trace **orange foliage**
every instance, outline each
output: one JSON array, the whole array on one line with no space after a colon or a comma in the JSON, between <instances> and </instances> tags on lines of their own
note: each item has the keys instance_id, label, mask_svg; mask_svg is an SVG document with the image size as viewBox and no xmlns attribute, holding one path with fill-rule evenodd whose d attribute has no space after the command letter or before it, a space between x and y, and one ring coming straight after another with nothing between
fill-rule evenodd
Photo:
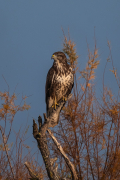
<instances>
[{"instance_id":1,"label":"orange foliage","mask_svg":"<svg viewBox=\"0 0 120 180\"><path fill-rule=\"evenodd\" d=\"M0 92L0 97L3 102L1 105L2 107L0 109L0 115L1 119L4 119L6 115L12 116L10 117L13 118L14 116L18 111L22 111L27 110L31 107L30 106L29 104L28 106L24 100L24 104L22 106L18 105L15 105L15 101L17 98L15 94L14 93L11 97L9 94L9 92L3 92L5 93ZM27 97L23 98L25 100L26 98Z\"/></svg>"},{"instance_id":2,"label":"orange foliage","mask_svg":"<svg viewBox=\"0 0 120 180\"><path fill-rule=\"evenodd\" d=\"M119 144L120 140L120 113L119 92L117 97L111 92L113 91L105 87L103 80L103 91L102 95L98 96L96 92L95 79L96 78L95 71L98 67L99 63L98 56L99 58L98 51L96 47L96 40L93 54L88 47L88 61L86 66L84 70L80 71L77 65L77 59L78 57L76 53L75 44L69 39L68 41L65 36L64 45L64 52L69 56L69 62L75 63L75 83L72 97L66 104L61 113L61 117L57 129L54 133L59 140L65 152L69 158L74 164L75 166L80 180L85 179L99 179L104 180L113 179L120 180L120 174L119 172L120 168L120 148ZM59 163L60 167L59 170L64 177L71 177L67 166L59 153L58 153L53 145L52 149L53 151L53 157L59 157ZM119 79L117 73L113 65L112 72L115 76L118 86L118 92L120 86ZM80 78L76 79L76 72L78 76L78 71ZM107 58L107 63L112 58L109 55L109 60Z\"/></svg>"},{"instance_id":3,"label":"orange foliage","mask_svg":"<svg viewBox=\"0 0 120 180\"><path fill-rule=\"evenodd\" d=\"M14 138L12 143L7 144L10 135L12 132L12 122L13 124L15 114L19 111L21 111L28 110L30 107L30 105L26 104L26 96L22 98L22 103L21 101L20 105L16 105L15 100L17 100L15 93L11 96L10 96L9 92L5 91L6 92L0 92L1 103L0 110L0 120L4 120L5 121L5 125L3 128L0 124L0 132L2 135L0 145L0 179L3 180L8 180L6 179L13 180L13 179L20 180L28 180L30 176L29 177L28 171L25 167L24 162L27 161L28 161L32 169L35 169L35 171L42 179L44 175L45 174L43 168L38 166L38 164L35 159L31 156L30 151L30 147L26 144L24 143L29 126L28 127L24 127L24 130L20 129L17 133L15 132ZM26 156L23 152L24 151L25 152L26 149L28 152ZM9 129L6 130L6 126L7 122L8 124ZM13 177L14 174L14 179ZM9 124L8 122L9 120Z\"/></svg>"}]
</instances>

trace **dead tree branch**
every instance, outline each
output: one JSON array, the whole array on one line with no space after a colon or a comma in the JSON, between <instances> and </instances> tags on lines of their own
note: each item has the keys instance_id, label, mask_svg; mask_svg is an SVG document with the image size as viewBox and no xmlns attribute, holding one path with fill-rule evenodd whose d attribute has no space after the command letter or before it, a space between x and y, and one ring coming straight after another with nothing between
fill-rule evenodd
<instances>
[{"instance_id":1,"label":"dead tree branch","mask_svg":"<svg viewBox=\"0 0 120 180\"><path fill-rule=\"evenodd\" d=\"M56 139L53 135L50 130L48 130L49 127L53 127L57 125L58 123L59 115L61 110L65 103L65 101L61 101L55 110L53 110L51 114L47 119L46 114L44 114L44 122L42 125L42 119L40 115L38 118L38 120L39 130L37 125L34 119L33 122L33 135L36 140L37 140L38 146L39 149L42 155L44 161L48 176L50 180L60 180L60 178L57 172L58 165L54 162L57 160L57 156L55 159L51 159L50 156L50 152L47 143L46 135L46 131L48 131L48 132L56 145L60 152L64 158L69 168L72 175L72 180L78 180L76 171L73 164L71 163L69 159L64 152L62 148L59 144ZM30 176L36 180L39 180L38 176L35 175L26 162L25 165L27 168L29 172ZM69 95L68 99L71 98L71 95Z\"/></svg>"},{"instance_id":2,"label":"dead tree branch","mask_svg":"<svg viewBox=\"0 0 120 180\"><path fill-rule=\"evenodd\" d=\"M72 179L75 180L79 179L78 178L74 165L73 165L65 153L62 147L53 134L49 128L47 131L52 139L54 143L57 147L57 148L62 155L65 161L69 168L72 175Z\"/></svg>"}]
</instances>

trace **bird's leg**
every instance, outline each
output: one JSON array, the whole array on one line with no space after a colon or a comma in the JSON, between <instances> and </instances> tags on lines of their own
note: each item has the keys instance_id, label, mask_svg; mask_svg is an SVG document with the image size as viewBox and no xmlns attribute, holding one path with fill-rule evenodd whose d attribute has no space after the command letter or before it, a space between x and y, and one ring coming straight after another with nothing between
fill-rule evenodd
<instances>
[{"instance_id":1,"label":"bird's leg","mask_svg":"<svg viewBox=\"0 0 120 180\"><path fill-rule=\"evenodd\" d=\"M64 95L63 97L63 101L66 101L67 99Z\"/></svg>"},{"instance_id":2,"label":"bird's leg","mask_svg":"<svg viewBox=\"0 0 120 180\"><path fill-rule=\"evenodd\" d=\"M58 105L57 102L56 97L55 95L54 104L52 105L53 106L51 107L56 109L56 105Z\"/></svg>"},{"instance_id":3,"label":"bird's leg","mask_svg":"<svg viewBox=\"0 0 120 180\"><path fill-rule=\"evenodd\" d=\"M55 98L55 110L56 108L56 102L57 104L56 99L56 95Z\"/></svg>"}]
</instances>

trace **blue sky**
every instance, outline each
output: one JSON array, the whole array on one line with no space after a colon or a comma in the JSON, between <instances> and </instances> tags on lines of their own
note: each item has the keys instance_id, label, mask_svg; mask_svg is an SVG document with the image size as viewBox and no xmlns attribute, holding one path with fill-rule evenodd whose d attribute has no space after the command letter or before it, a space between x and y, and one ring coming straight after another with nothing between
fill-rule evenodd
<instances>
[{"instance_id":1,"label":"blue sky","mask_svg":"<svg viewBox=\"0 0 120 180\"><path fill-rule=\"evenodd\" d=\"M44 1L40 0L1 0L0 3L0 91L8 90L4 78L5 78L10 88L11 95L15 91L18 97L17 103L19 103L23 95L29 96L27 103L31 105L31 109L25 112L21 112L16 115L13 127L18 131L21 125L25 126L27 119L30 126L28 133L32 138L28 140L30 145L34 139L31 134L32 132L32 120L33 118L37 119L38 116L43 114L46 110L45 101L45 84L47 72L52 65L51 55L56 51L62 50L63 36L62 27L66 35L68 32L68 27L70 33L71 39L75 42L78 55L80 55L79 62L78 61L80 67L84 68L87 61L87 48L86 39L92 51L94 47L94 28L95 26L95 31L97 43L97 47L99 48L100 60L100 65L97 71L97 84L99 85L102 81L102 75L107 58L109 54L109 50L107 46L107 39L111 42L113 61L119 73L120 62L119 58L120 50L120 0L113 0L105 1L91 0L80 1L66 0L62 1L48 0ZM109 72L105 79L110 86L113 86L115 80Z\"/></svg>"}]
</instances>

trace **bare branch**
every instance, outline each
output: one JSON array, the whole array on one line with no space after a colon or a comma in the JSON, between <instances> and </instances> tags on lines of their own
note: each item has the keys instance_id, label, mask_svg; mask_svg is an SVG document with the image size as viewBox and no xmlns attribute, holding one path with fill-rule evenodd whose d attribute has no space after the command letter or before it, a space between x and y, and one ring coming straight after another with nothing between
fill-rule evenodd
<instances>
[{"instance_id":1,"label":"bare branch","mask_svg":"<svg viewBox=\"0 0 120 180\"><path fill-rule=\"evenodd\" d=\"M65 153L62 147L53 134L49 128L47 131L55 144L57 147L57 148L62 155L71 172L72 176L72 179L74 180L78 180L78 177L74 166L69 159Z\"/></svg>"},{"instance_id":2,"label":"bare branch","mask_svg":"<svg viewBox=\"0 0 120 180\"><path fill-rule=\"evenodd\" d=\"M37 125L34 119L33 122L33 135L36 140L37 140L38 146L39 149L42 155L44 161L48 176L51 180L55 180L60 179L57 172L58 165L54 162L58 159L57 158L53 159L50 158L50 152L48 148L46 136L46 131L47 131L49 127L53 127L57 125L58 124L59 114L62 108L66 102L67 101L61 101L55 110L53 109L51 114L50 117L46 117L46 114L44 114L44 122L42 126L42 119L40 115L38 118L39 130ZM72 175L75 171L75 170L72 164L66 155L64 154L65 159L68 165L68 168L69 166L72 173ZM72 179L76 180L77 175L76 174L71 176L76 177ZM71 98L72 95L70 93L67 100L70 98ZM29 169L29 173L34 171L32 171L29 167L28 171ZM32 178L33 177L34 173L33 174L30 174ZM28 166L25 167L27 167L28 169ZM26 163L24 164L26 165ZM63 152L62 153L63 155Z\"/></svg>"},{"instance_id":3,"label":"bare branch","mask_svg":"<svg viewBox=\"0 0 120 180\"><path fill-rule=\"evenodd\" d=\"M31 170L30 166L26 161L24 164L28 170L31 177L35 180L43 180L37 176L33 171L34 170Z\"/></svg>"}]
</instances>

